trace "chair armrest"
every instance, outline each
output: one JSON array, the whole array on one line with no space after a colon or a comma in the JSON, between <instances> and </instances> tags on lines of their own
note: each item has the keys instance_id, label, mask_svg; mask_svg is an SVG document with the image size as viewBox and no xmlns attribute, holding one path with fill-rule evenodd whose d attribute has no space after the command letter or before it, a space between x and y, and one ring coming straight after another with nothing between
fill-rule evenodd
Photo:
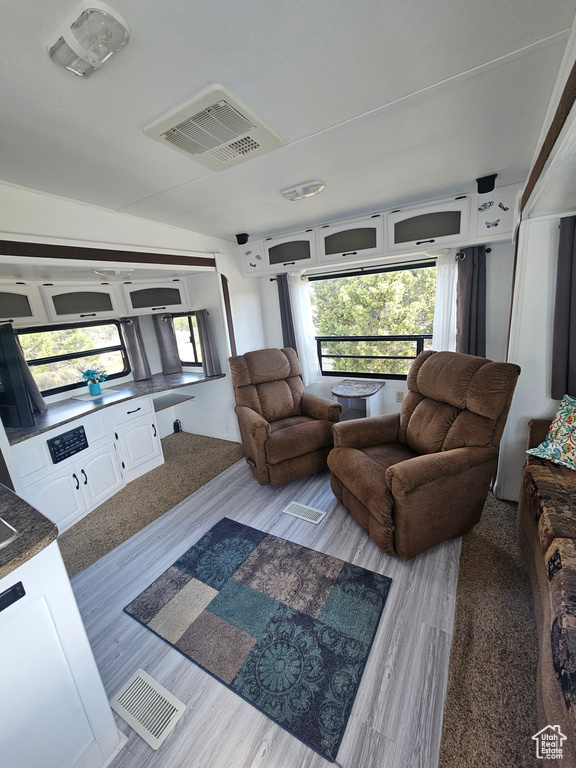
<instances>
[{"instance_id":1,"label":"chair armrest","mask_svg":"<svg viewBox=\"0 0 576 768\"><path fill-rule=\"evenodd\" d=\"M326 420L334 422L339 422L342 406L341 404L327 398L321 397L304 391L301 401L301 407L303 415L322 420Z\"/></svg>"},{"instance_id":2,"label":"chair armrest","mask_svg":"<svg viewBox=\"0 0 576 768\"><path fill-rule=\"evenodd\" d=\"M418 456L392 465L386 472L386 482L392 488L393 481L397 481L405 494L425 485L446 479L457 475L467 470L496 460L498 453L497 449L493 447L464 447L436 453Z\"/></svg>"},{"instance_id":3,"label":"chair armrest","mask_svg":"<svg viewBox=\"0 0 576 768\"><path fill-rule=\"evenodd\" d=\"M400 413L395 413L351 420L338 423L332 427L335 447L342 447L361 448L376 445L397 442L400 422Z\"/></svg>"},{"instance_id":4,"label":"chair armrest","mask_svg":"<svg viewBox=\"0 0 576 768\"><path fill-rule=\"evenodd\" d=\"M551 419L533 419L529 421L528 430L528 449L535 448L543 442L550 427L551 423Z\"/></svg>"},{"instance_id":5,"label":"chair armrest","mask_svg":"<svg viewBox=\"0 0 576 768\"><path fill-rule=\"evenodd\" d=\"M270 437L271 433L270 425L260 414L248 407L244 406L236 406L235 411L237 415L243 436L249 437L254 444L259 446L263 446L266 440Z\"/></svg>"}]
</instances>

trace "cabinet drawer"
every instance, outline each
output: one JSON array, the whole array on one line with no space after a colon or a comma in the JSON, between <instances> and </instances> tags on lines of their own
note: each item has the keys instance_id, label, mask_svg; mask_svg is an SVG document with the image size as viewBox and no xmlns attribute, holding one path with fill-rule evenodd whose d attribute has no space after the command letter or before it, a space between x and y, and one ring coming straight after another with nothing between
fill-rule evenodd
<instances>
[{"instance_id":1,"label":"cabinet drawer","mask_svg":"<svg viewBox=\"0 0 576 768\"><path fill-rule=\"evenodd\" d=\"M153 412L152 401L150 397L144 397L131 400L129 400L119 405L110 408L110 415L113 425L117 426L137 420L144 416Z\"/></svg>"}]
</instances>

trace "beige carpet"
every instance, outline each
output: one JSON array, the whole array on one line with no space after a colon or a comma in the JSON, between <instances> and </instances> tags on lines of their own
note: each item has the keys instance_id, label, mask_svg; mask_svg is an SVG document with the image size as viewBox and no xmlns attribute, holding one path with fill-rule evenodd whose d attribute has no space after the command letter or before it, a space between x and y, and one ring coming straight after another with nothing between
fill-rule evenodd
<instances>
[{"instance_id":1,"label":"beige carpet","mask_svg":"<svg viewBox=\"0 0 576 768\"><path fill-rule=\"evenodd\" d=\"M536 703L535 699L538 643L531 591L525 566L519 548L515 524L516 504L501 501L489 496L479 525L463 538L456 603L456 615L439 768L534 768L543 764L536 757L532 736L536 731Z\"/></svg>"},{"instance_id":2,"label":"beige carpet","mask_svg":"<svg viewBox=\"0 0 576 768\"><path fill-rule=\"evenodd\" d=\"M70 577L82 570L156 519L224 470L243 457L242 449L239 443L182 432L170 435L161 441L166 463L132 482L60 536L58 541L66 567Z\"/></svg>"}]
</instances>

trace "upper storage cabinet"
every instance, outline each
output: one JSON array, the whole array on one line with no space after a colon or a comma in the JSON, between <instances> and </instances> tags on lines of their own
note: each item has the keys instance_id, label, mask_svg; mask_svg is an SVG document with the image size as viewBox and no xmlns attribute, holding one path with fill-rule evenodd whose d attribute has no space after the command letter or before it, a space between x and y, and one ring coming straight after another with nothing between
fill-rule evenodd
<instances>
[{"instance_id":1,"label":"upper storage cabinet","mask_svg":"<svg viewBox=\"0 0 576 768\"><path fill-rule=\"evenodd\" d=\"M358 260L375 255L383 255L383 217L379 214L375 214L367 218L344 224L332 225L324 225L318 229L318 260L322 263L333 263Z\"/></svg>"},{"instance_id":2,"label":"upper storage cabinet","mask_svg":"<svg viewBox=\"0 0 576 768\"><path fill-rule=\"evenodd\" d=\"M254 242L239 247L242 255L241 267L243 275L247 277L254 276L259 277L265 272L265 265L263 253L262 242Z\"/></svg>"},{"instance_id":3,"label":"upper storage cabinet","mask_svg":"<svg viewBox=\"0 0 576 768\"><path fill-rule=\"evenodd\" d=\"M440 246L462 244L467 240L469 235L470 201L468 195L424 206L395 209L387 215L387 252L406 252L412 250L424 250Z\"/></svg>"},{"instance_id":4,"label":"upper storage cabinet","mask_svg":"<svg viewBox=\"0 0 576 768\"><path fill-rule=\"evenodd\" d=\"M67 285L61 284L59 285L42 285L41 289L47 303L49 319L53 322L58 322L84 320L86 321L118 317L125 313L115 285L107 284L82 284Z\"/></svg>"},{"instance_id":5,"label":"upper storage cabinet","mask_svg":"<svg viewBox=\"0 0 576 768\"><path fill-rule=\"evenodd\" d=\"M47 318L37 286L15 281L0 281L0 322L10 322L16 327L45 323Z\"/></svg>"},{"instance_id":6,"label":"upper storage cabinet","mask_svg":"<svg viewBox=\"0 0 576 768\"><path fill-rule=\"evenodd\" d=\"M265 258L268 271L274 273L279 273L304 269L316 263L317 259L315 243L315 233L313 229L304 232L276 238L269 238L264 241Z\"/></svg>"},{"instance_id":7,"label":"upper storage cabinet","mask_svg":"<svg viewBox=\"0 0 576 768\"><path fill-rule=\"evenodd\" d=\"M174 279L165 281L150 283L124 283L123 288L129 314L152 314L164 311L174 312L189 310L189 302L185 282L179 279Z\"/></svg>"}]
</instances>

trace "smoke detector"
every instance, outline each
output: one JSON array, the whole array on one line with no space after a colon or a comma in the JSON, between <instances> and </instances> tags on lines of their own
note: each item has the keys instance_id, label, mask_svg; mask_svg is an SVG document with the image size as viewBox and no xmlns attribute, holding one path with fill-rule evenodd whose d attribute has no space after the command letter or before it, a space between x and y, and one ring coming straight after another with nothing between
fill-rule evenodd
<instances>
[{"instance_id":1,"label":"smoke detector","mask_svg":"<svg viewBox=\"0 0 576 768\"><path fill-rule=\"evenodd\" d=\"M214 171L223 170L269 152L283 145L285 141L225 88L220 85L212 85L195 96L142 128L145 134L182 153Z\"/></svg>"}]
</instances>

